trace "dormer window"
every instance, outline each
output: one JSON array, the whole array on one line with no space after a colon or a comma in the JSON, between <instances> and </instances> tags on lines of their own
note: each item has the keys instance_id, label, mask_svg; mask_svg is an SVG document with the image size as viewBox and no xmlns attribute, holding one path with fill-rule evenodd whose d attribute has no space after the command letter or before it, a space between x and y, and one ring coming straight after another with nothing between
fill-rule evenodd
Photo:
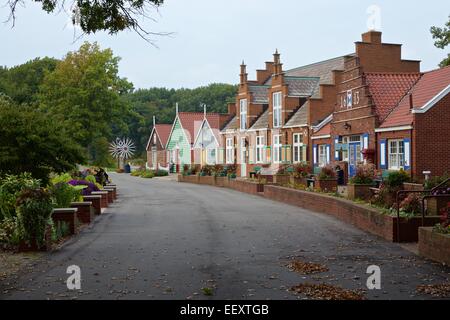
<instances>
[{"instance_id":1,"label":"dormer window","mask_svg":"<svg viewBox=\"0 0 450 320\"><path fill-rule=\"evenodd\" d=\"M282 99L282 94L281 92L277 92L273 94L273 126L274 128L278 128L281 127L281 117L282 111L281 113Z\"/></svg>"},{"instance_id":2,"label":"dormer window","mask_svg":"<svg viewBox=\"0 0 450 320\"><path fill-rule=\"evenodd\" d=\"M242 130L246 130L247 128L247 99L241 99L240 102L240 129Z\"/></svg>"}]
</instances>

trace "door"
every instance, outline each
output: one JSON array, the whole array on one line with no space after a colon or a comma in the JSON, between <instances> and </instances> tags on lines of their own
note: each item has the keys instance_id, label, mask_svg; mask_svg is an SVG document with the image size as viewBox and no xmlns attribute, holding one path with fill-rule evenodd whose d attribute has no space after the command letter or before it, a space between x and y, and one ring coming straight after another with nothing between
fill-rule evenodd
<instances>
[{"instance_id":1,"label":"door","mask_svg":"<svg viewBox=\"0 0 450 320\"><path fill-rule=\"evenodd\" d=\"M358 164L362 161L361 149L361 145L358 141L358 143L350 143L349 148L349 176L353 178L356 174L356 168Z\"/></svg>"},{"instance_id":2,"label":"door","mask_svg":"<svg viewBox=\"0 0 450 320\"><path fill-rule=\"evenodd\" d=\"M246 140L245 138L241 138L240 151L241 172L241 177L245 177L247 176L246 157Z\"/></svg>"}]
</instances>

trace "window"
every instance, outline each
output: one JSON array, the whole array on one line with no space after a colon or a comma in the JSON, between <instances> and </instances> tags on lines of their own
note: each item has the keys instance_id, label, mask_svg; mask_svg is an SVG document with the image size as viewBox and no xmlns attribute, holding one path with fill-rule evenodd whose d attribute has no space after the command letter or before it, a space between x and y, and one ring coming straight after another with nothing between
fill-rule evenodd
<instances>
[{"instance_id":1,"label":"window","mask_svg":"<svg viewBox=\"0 0 450 320\"><path fill-rule=\"evenodd\" d=\"M347 92L346 99L346 104L347 108L351 108L353 105L353 95L352 90L348 90Z\"/></svg>"},{"instance_id":2,"label":"window","mask_svg":"<svg viewBox=\"0 0 450 320\"><path fill-rule=\"evenodd\" d=\"M293 134L293 161L294 163L298 163L306 160L304 159L303 158L303 137L301 134L297 133Z\"/></svg>"},{"instance_id":3,"label":"window","mask_svg":"<svg viewBox=\"0 0 450 320\"><path fill-rule=\"evenodd\" d=\"M216 149L214 148L210 148L212 149L207 149L207 157L206 161L208 165L215 165L216 163Z\"/></svg>"},{"instance_id":4,"label":"window","mask_svg":"<svg viewBox=\"0 0 450 320\"><path fill-rule=\"evenodd\" d=\"M277 128L280 127L281 127L281 107L282 103L281 100L282 96L281 92L278 92L273 94L273 127Z\"/></svg>"},{"instance_id":5,"label":"window","mask_svg":"<svg viewBox=\"0 0 450 320\"><path fill-rule=\"evenodd\" d=\"M265 137L263 136L257 136L256 139L256 163L264 163L264 157L265 141Z\"/></svg>"},{"instance_id":6,"label":"window","mask_svg":"<svg viewBox=\"0 0 450 320\"><path fill-rule=\"evenodd\" d=\"M241 99L240 102L240 129L242 130L246 130L247 128L247 100L245 99Z\"/></svg>"},{"instance_id":7,"label":"window","mask_svg":"<svg viewBox=\"0 0 450 320\"><path fill-rule=\"evenodd\" d=\"M318 148L318 153L319 167L323 167L327 165L327 145L319 145Z\"/></svg>"},{"instance_id":8,"label":"window","mask_svg":"<svg viewBox=\"0 0 450 320\"><path fill-rule=\"evenodd\" d=\"M281 135L274 135L273 138L273 162L275 163L279 163L281 162L282 150L281 139Z\"/></svg>"},{"instance_id":9,"label":"window","mask_svg":"<svg viewBox=\"0 0 450 320\"><path fill-rule=\"evenodd\" d=\"M388 149L389 169L398 170L405 167L405 154L404 141L402 140L389 140L388 147Z\"/></svg>"},{"instance_id":10,"label":"window","mask_svg":"<svg viewBox=\"0 0 450 320\"><path fill-rule=\"evenodd\" d=\"M234 153L233 138L227 138L226 141L226 163L229 164L233 164L234 162Z\"/></svg>"}]
</instances>

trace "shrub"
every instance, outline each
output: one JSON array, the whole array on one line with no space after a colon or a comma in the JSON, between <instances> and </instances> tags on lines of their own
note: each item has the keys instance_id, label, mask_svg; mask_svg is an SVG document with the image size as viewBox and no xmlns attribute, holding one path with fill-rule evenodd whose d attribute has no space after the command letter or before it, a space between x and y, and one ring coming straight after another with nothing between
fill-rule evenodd
<instances>
[{"instance_id":1,"label":"shrub","mask_svg":"<svg viewBox=\"0 0 450 320\"><path fill-rule=\"evenodd\" d=\"M410 177L408 173L402 169L398 171L393 171L389 173L385 181L384 182L387 187L392 190L398 190L402 188L403 187L403 183L408 182L410 181Z\"/></svg>"},{"instance_id":2,"label":"shrub","mask_svg":"<svg viewBox=\"0 0 450 320\"><path fill-rule=\"evenodd\" d=\"M308 163L298 163L293 165L293 170L292 174L294 178L304 178L311 174L311 172L310 167Z\"/></svg>"},{"instance_id":3,"label":"shrub","mask_svg":"<svg viewBox=\"0 0 450 320\"><path fill-rule=\"evenodd\" d=\"M204 176L211 176L214 170L214 166L208 165L206 165L202 167L200 174Z\"/></svg>"},{"instance_id":4,"label":"shrub","mask_svg":"<svg viewBox=\"0 0 450 320\"><path fill-rule=\"evenodd\" d=\"M361 164L357 165L356 172L355 176L351 178L349 182L352 184L362 184L366 185L373 184L376 170L374 165L370 163L366 164Z\"/></svg>"},{"instance_id":5,"label":"shrub","mask_svg":"<svg viewBox=\"0 0 450 320\"><path fill-rule=\"evenodd\" d=\"M323 180L334 179L336 178L336 173L334 169L330 166L324 166L323 168L322 166L319 176L319 180Z\"/></svg>"},{"instance_id":6,"label":"shrub","mask_svg":"<svg viewBox=\"0 0 450 320\"><path fill-rule=\"evenodd\" d=\"M52 225L52 241L57 241L69 235L70 235L70 228L68 223L64 221L57 221L56 225Z\"/></svg>"},{"instance_id":7,"label":"shrub","mask_svg":"<svg viewBox=\"0 0 450 320\"><path fill-rule=\"evenodd\" d=\"M418 194L409 194L400 204L400 210L406 213L415 214L421 213L422 209L422 206L421 199Z\"/></svg>"},{"instance_id":8,"label":"shrub","mask_svg":"<svg viewBox=\"0 0 450 320\"><path fill-rule=\"evenodd\" d=\"M133 171L129 174L134 177L139 177L142 173L144 171L138 170L134 170L136 171Z\"/></svg>"},{"instance_id":9,"label":"shrub","mask_svg":"<svg viewBox=\"0 0 450 320\"><path fill-rule=\"evenodd\" d=\"M36 241L36 245L40 248L43 244L45 239L45 233L48 225L48 221L51 215L53 208L51 198L49 193L43 189L23 189L17 200L18 221L21 234L24 240L30 244L34 241Z\"/></svg>"},{"instance_id":10,"label":"shrub","mask_svg":"<svg viewBox=\"0 0 450 320\"><path fill-rule=\"evenodd\" d=\"M226 176L226 173L223 165L217 164L213 167L212 171L212 175L219 177Z\"/></svg>"},{"instance_id":11,"label":"shrub","mask_svg":"<svg viewBox=\"0 0 450 320\"><path fill-rule=\"evenodd\" d=\"M53 201L56 208L66 208L70 207L71 202L79 201L82 190L87 186L79 186L75 187L64 182L60 182L50 187L50 190Z\"/></svg>"},{"instance_id":12,"label":"shrub","mask_svg":"<svg viewBox=\"0 0 450 320\"><path fill-rule=\"evenodd\" d=\"M73 180L72 176L68 173L64 173L64 174L54 176L51 180L51 184L55 185L59 183L67 183L71 180Z\"/></svg>"},{"instance_id":13,"label":"shrub","mask_svg":"<svg viewBox=\"0 0 450 320\"><path fill-rule=\"evenodd\" d=\"M228 166L224 167L224 171L225 171L227 176L230 175L234 175L232 174L236 175L237 171L237 166L236 164L232 164L230 165L226 165Z\"/></svg>"},{"instance_id":14,"label":"shrub","mask_svg":"<svg viewBox=\"0 0 450 320\"><path fill-rule=\"evenodd\" d=\"M154 176L157 177L162 177L167 176L169 175L167 171L161 170L157 170L153 172Z\"/></svg>"},{"instance_id":15,"label":"shrub","mask_svg":"<svg viewBox=\"0 0 450 320\"><path fill-rule=\"evenodd\" d=\"M6 218L2 221L0 223L0 243L2 243L11 246L15 246L19 244L20 240L20 234L19 230L17 217L12 217L10 218Z\"/></svg>"},{"instance_id":16,"label":"shrub","mask_svg":"<svg viewBox=\"0 0 450 320\"><path fill-rule=\"evenodd\" d=\"M23 173L19 175L6 175L6 177L0 181L0 221L8 217L10 218L16 216L16 201L19 194L23 189L28 188L40 188L40 180L33 179L30 173Z\"/></svg>"},{"instance_id":17,"label":"shrub","mask_svg":"<svg viewBox=\"0 0 450 320\"><path fill-rule=\"evenodd\" d=\"M154 177L155 175L153 171L143 171L140 176L142 178L150 179Z\"/></svg>"},{"instance_id":18,"label":"shrub","mask_svg":"<svg viewBox=\"0 0 450 320\"><path fill-rule=\"evenodd\" d=\"M81 192L82 195L89 195L94 191L100 191L100 189L97 185L87 181L83 180L72 180L68 183L72 186L87 186L83 188Z\"/></svg>"}]
</instances>

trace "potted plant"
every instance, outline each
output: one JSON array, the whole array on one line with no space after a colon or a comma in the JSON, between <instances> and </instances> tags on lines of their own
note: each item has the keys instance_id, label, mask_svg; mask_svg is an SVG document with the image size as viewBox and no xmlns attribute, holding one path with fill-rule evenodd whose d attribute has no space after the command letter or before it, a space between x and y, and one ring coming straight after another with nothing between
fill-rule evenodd
<instances>
[{"instance_id":1,"label":"potted plant","mask_svg":"<svg viewBox=\"0 0 450 320\"><path fill-rule=\"evenodd\" d=\"M348 198L351 200L359 199L366 200L370 200L371 196L370 188L374 187L375 167L373 164L369 163L370 164L361 164L357 165L356 172L355 176L350 179L347 187L348 193Z\"/></svg>"},{"instance_id":2,"label":"potted plant","mask_svg":"<svg viewBox=\"0 0 450 320\"><path fill-rule=\"evenodd\" d=\"M329 166L325 166L323 167L322 167L320 172L316 179L316 183L315 187L325 192L336 192L337 190L337 184L338 186L336 173L333 168L334 167Z\"/></svg>"},{"instance_id":3,"label":"potted plant","mask_svg":"<svg viewBox=\"0 0 450 320\"><path fill-rule=\"evenodd\" d=\"M372 163L374 162L376 151L373 149L363 149L361 152L362 156L363 154L363 159L368 161Z\"/></svg>"},{"instance_id":4,"label":"potted plant","mask_svg":"<svg viewBox=\"0 0 450 320\"><path fill-rule=\"evenodd\" d=\"M293 167L293 171L291 174L291 181L290 181L292 185L302 185L307 186L307 179L308 177L311 173L311 169L308 163L304 162L296 164L295 163Z\"/></svg>"}]
</instances>

